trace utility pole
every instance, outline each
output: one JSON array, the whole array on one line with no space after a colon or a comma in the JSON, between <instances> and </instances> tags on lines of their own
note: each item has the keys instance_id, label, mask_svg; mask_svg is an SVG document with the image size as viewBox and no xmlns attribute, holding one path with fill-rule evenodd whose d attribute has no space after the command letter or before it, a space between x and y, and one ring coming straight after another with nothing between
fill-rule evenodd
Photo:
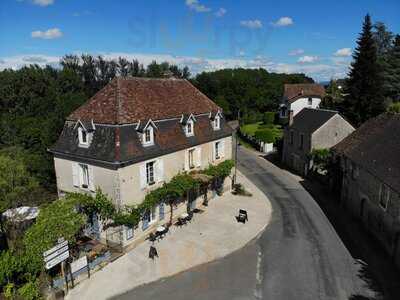
<instances>
[{"instance_id":1,"label":"utility pole","mask_svg":"<svg viewBox=\"0 0 400 300\"><path fill-rule=\"evenodd\" d=\"M237 117L238 123L238 127L236 128L235 137L235 167L234 180L234 184L238 183L237 182L237 173L238 155L238 144L239 146L238 139L238 134L240 127L240 109L238 109Z\"/></svg>"}]
</instances>

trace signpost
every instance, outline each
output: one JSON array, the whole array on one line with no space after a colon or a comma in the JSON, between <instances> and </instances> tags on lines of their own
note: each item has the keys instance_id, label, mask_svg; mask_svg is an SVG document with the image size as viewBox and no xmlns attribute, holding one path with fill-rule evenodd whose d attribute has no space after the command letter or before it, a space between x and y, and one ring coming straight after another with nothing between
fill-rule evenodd
<instances>
[{"instance_id":1,"label":"signpost","mask_svg":"<svg viewBox=\"0 0 400 300\"><path fill-rule=\"evenodd\" d=\"M60 263L62 264L61 269L62 275L64 276L66 283L67 291L68 293L68 281L66 275L65 277L64 264L65 260L69 258L70 254L69 252L68 241L64 240L64 238L60 238L57 245L50 249L44 252L43 255L45 264L45 268L48 270L52 268Z\"/></svg>"},{"instance_id":2,"label":"signpost","mask_svg":"<svg viewBox=\"0 0 400 300\"><path fill-rule=\"evenodd\" d=\"M62 241L62 242L58 244L52 248L44 252L43 255L45 264L45 268L48 270L52 268L58 264L66 260L69 256L69 252L68 241Z\"/></svg>"},{"instance_id":3,"label":"signpost","mask_svg":"<svg viewBox=\"0 0 400 300\"><path fill-rule=\"evenodd\" d=\"M70 264L72 274L73 273L74 273L81 270L82 269L88 266L87 258L88 257L84 256L75 261Z\"/></svg>"}]
</instances>

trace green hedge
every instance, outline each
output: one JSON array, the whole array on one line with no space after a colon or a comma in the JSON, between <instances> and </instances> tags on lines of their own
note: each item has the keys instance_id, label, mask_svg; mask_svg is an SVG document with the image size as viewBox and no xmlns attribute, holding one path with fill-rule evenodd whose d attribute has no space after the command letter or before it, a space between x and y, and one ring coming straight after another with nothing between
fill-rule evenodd
<instances>
[{"instance_id":1,"label":"green hedge","mask_svg":"<svg viewBox=\"0 0 400 300\"><path fill-rule=\"evenodd\" d=\"M269 129L263 129L255 132L255 138L265 143L274 143L277 137L273 130Z\"/></svg>"}]
</instances>

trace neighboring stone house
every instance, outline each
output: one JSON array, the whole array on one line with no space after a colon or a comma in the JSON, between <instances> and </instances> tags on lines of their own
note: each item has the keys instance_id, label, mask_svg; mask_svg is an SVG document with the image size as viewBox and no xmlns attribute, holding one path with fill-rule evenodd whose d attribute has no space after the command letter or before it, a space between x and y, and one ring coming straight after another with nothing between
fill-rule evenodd
<instances>
[{"instance_id":1,"label":"neighboring stone house","mask_svg":"<svg viewBox=\"0 0 400 300\"><path fill-rule=\"evenodd\" d=\"M232 130L227 124L219 107L186 80L176 79L116 78L67 118L62 132L57 142L50 150L54 155L54 159L58 192L61 197L67 192L80 192L93 194L98 186L111 198L117 208L122 208L126 205L140 204L148 192L161 186L175 175L181 172L203 169L212 164L216 164L232 157ZM137 229L129 228L113 232L104 232L97 227L97 234L108 240L117 240L124 236L120 242L124 245L142 239L161 222L165 223L164 216L168 216L169 207L161 205L147 212ZM186 204L179 207L177 213L186 212ZM191 202L192 208L198 204Z\"/></svg>"},{"instance_id":2,"label":"neighboring stone house","mask_svg":"<svg viewBox=\"0 0 400 300\"><path fill-rule=\"evenodd\" d=\"M293 112L293 116L295 116L304 108L318 108L322 100L325 95L325 89L322 85L316 84L284 84L284 93L281 105L280 106L280 118L282 123L287 123L288 118L291 111Z\"/></svg>"},{"instance_id":3,"label":"neighboring stone house","mask_svg":"<svg viewBox=\"0 0 400 300\"><path fill-rule=\"evenodd\" d=\"M306 175L313 164L310 158L310 154L313 149L325 149L330 148L338 143L347 136L354 131L353 127L335 111L319 109L315 109L305 108L294 117L289 117L289 123L284 130L284 137L282 159L284 163L302 175Z\"/></svg>"},{"instance_id":4,"label":"neighboring stone house","mask_svg":"<svg viewBox=\"0 0 400 300\"><path fill-rule=\"evenodd\" d=\"M357 217L358 217L368 230L380 241L395 260L396 264L400 267L400 114L392 114L386 113L366 122L358 129L333 148L339 158L342 176L341 203Z\"/></svg>"}]
</instances>

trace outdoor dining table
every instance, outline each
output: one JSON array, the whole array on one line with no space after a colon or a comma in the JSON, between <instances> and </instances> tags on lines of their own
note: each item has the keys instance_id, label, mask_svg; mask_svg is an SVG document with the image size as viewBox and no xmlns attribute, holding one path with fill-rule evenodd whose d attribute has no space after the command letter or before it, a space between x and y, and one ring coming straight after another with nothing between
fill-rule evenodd
<instances>
[{"instance_id":1,"label":"outdoor dining table","mask_svg":"<svg viewBox=\"0 0 400 300\"><path fill-rule=\"evenodd\" d=\"M156 230L158 234L159 233L163 233L165 231L165 227L161 225L162 226L158 226Z\"/></svg>"}]
</instances>

